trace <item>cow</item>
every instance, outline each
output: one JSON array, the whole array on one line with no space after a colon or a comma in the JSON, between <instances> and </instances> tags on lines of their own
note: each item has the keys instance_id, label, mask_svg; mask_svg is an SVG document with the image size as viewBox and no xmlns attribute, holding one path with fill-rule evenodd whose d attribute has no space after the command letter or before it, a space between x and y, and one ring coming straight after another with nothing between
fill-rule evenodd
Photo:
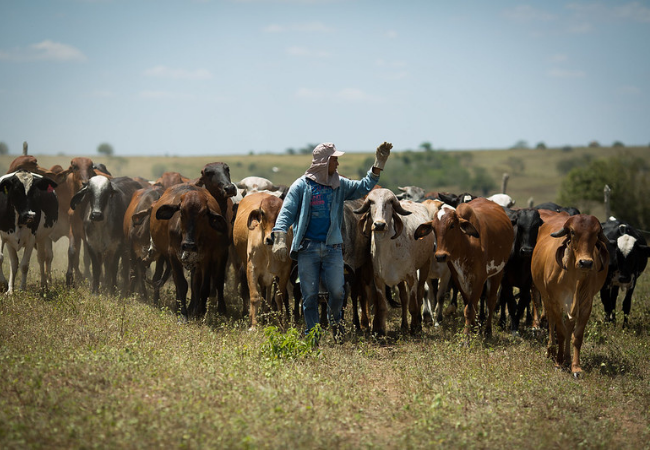
<instances>
[{"instance_id":1,"label":"cow","mask_svg":"<svg viewBox=\"0 0 650 450\"><path fill-rule=\"evenodd\" d=\"M392 191L382 188L373 190L368 194L360 208L353 211L361 217L358 225L370 239L370 251L378 300L375 306L375 316L373 322L373 332L382 335L386 335L386 325L387 305L384 297L385 286L395 286L405 282L408 290L400 288L400 297L402 305L402 318L401 327L402 331L408 331L408 311L411 316L411 333L421 330L421 310L423 293L433 253L433 236L418 240L414 239L413 234L417 226L429 219L427 208L419 203L407 201L400 202Z\"/></svg>"},{"instance_id":2,"label":"cow","mask_svg":"<svg viewBox=\"0 0 650 450\"><path fill-rule=\"evenodd\" d=\"M92 292L97 293L99 290L100 278L103 266L105 284L109 293L114 294L117 283L118 264L121 259L123 268L123 294L126 295L128 287L129 255L123 230L124 216L133 195L141 186L138 182L128 177L121 177L110 179L101 176L92 178L71 198L70 207L73 211L77 211L82 221L86 245L92 264Z\"/></svg>"},{"instance_id":3,"label":"cow","mask_svg":"<svg viewBox=\"0 0 650 450\"><path fill-rule=\"evenodd\" d=\"M153 184L161 186L165 189L171 186L178 184L187 183L192 180L188 179L190 178L185 177L178 172L164 172Z\"/></svg>"},{"instance_id":4,"label":"cow","mask_svg":"<svg viewBox=\"0 0 650 450\"><path fill-rule=\"evenodd\" d=\"M153 185L146 188L140 189L135 192L128 206L124 216L123 229L130 255L130 271L128 294L137 291L141 297L146 298L147 294L145 282L146 269L151 262L149 258L149 252L151 236L150 231L150 215L152 206L161 196L164 191L163 186ZM161 258L156 264L156 272L153 278L156 282L163 278L162 271L166 265ZM158 305L160 289L154 283L153 305Z\"/></svg>"},{"instance_id":5,"label":"cow","mask_svg":"<svg viewBox=\"0 0 650 450\"><path fill-rule=\"evenodd\" d=\"M525 310L530 305L532 284L531 263L532 254L537 240L539 228L543 223L538 210L532 208L516 209L504 208L513 226L515 236L511 254L505 267L499 297L499 304L501 309L500 324L504 329L506 325L506 305L510 316L510 329L512 334L517 335L519 328L519 324ZM515 287L519 289L519 302L516 301L513 291ZM539 327L535 316L534 328Z\"/></svg>"},{"instance_id":6,"label":"cow","mask_svg":"<svg viewBox=\"0 0 650 450\"><path fill-rule=\"evenodd\" d=\"M88 157L76 157L71 160L70 167L57 175L64 178L56 190L59 200L59 214L61 227L53 232L52 239L56 241L61 235L69 237L68 256L68 267L66 273L66 285L69 287L74 285L75 274L78 279L80 275L79 266L79 258L81 245L85 238L83 221L80 214L76 213L70 206L73 196L78 193L91 178L100 175L111 179L111 176L94 168L94 162Z\"/></svg>"},{"instance_id":7,"label":"cow","mask_svg":"<svg viewBox=\"0 0 650 450\"><path fill-rule=\"evenodd\" d=\"M418 186L406 186L397 188L402 192L396 195L399 200L409 200L417 202L422 202L425 198L426 193L425 189Z\"/></svg>"},{"instance_id":8,"label":"cow","mask_svg":"<svg viewBox=\"0 0 650 450\"><path fill-rule=\"evenodd\" d=\"M635 229L626 222L611 217L605 222L601 223L604 233L608 240L609 266L605 283L599 294L604 307L606 321L615 322L616 300L620 289L626 290L622 306L624 317L623 326L627 326L631 307L631 301L638 277L645 270L650 252L649 248L644 237Z\"/></svg>"},{"instance_id":9,"label":"cow","mask_svg":"<svg viewBox=\"0 0 650 450\"><path fill-rule=\"evenodd\" d=\"M475 327L477 307L482 293L485 286L488 314L485 330L486 336L490 336L492 331L492 317L496 303L498 290L503 276L503 271L511 251L514 238L513 226L502 207L480 196L467 203L460 203L456 209L444 204L436 216L431 220L419 226L415 231L415 239L421 239L434 231L436 242L435 259L441 263L446 262L451 272L454 283L460 291L465 303L465 331L468 336L471 329Z\"/></svg>"},{"instance_id":10,"label":"cow","mask_svg":"<svg viewBox=\"0 0 650 450\"><path fill-rule=\"evenodd\" d=\"M46 177L23 170L17 171L0 177L0 231L1 249L7 244L11 265L11 270L7 286L7 293L11 294L14 290L15 280L19 266L18 251L23 248L23 255L20 265L22 276L20 289L24 291L32 251L36 245L41 278L41 289L45 292L51 276L51 264L53 257L50 235L58 220L58 201L53 189L57 186L54 181ZM0 250L0 269L4 257Z\"/></svg>"},{"instance_id":11,"label":"cow","mask_svg":"<svg viewBox=\"0 0 650 450\"><path fill-rule=\"evenodd\" d=\"M280 261L271 250L273 242L272 230L283 203L277 196L264 192L248 193L240 202L233 228L233 242L239 258L243 262L250 299L244 297L244 304L250 304L250 310L249 314L251 323L250 329L254 330L258 324L258 313L264 299L271 302L271 296L275 297L275 307L283 323L288 325L290 318L287 285L289 281L292 265L292 260ZM287 246L291 246L292 234L291 229L287 235ZM273 288L274 280L277 284L277 292L274 296Z\"/></svg>"},{"instance_id":12,"label":"cow","mask_svg":"<svg viewBox=\"0 0 650 450\"><path fill-rule=\"evenodd\" d=\"M515 200L510 196L506 194L502 193L498 193L500 194L495 194L491 196L487 197L487 199L492 201L496 203L505 208L510 208L515 205Z\"/></svg>"},{"instance_id":13,"label":"cow","mask_svg":"<svg viewBox=\"0 0 650 450\"><path fill-rule=\"evenodd\" d=\"M434 326L440 326L443 319L443 311L444 299L450 286L451 276L451 272L448 266L445 262L439 262L434 258L432 258L427 283L429 287L428 294L424 297L423 320L427 323L433 322ZM433 219L438 213L444 204L441 200L437 200L425 199L422 203L427 209L429 216L429 220Z\"/></svg>"},{"instance_id":14,"label":"cow","mask_svg":"<svg viewBox=\"0 0 650 450\"><path fill-rule=\"evenodd\" d=\"M276 190L274 184L269 180L265 178L257 176L250 176L242 179L236 184L237 188L242 191L242 196L245 196L249 193L265 190L272 191Z\"/></svg>"},{"instance_id":15,"label":"cow","mask_svg":"<svg viewBox=\"0 0 650 450\"><path fill-rule=\"evenodd\" d=\"M557 204L553 202L545 202L540 204L533 206L534 209L540 209L553 211L558 212L566 212L570 215L576 215L581 213L578 208L570 206L571 207L565 207Z\"/></svg>"},{"instance_id":16,"label":"cow","mask_svg":"<svg viewBox=\"0 0 650 450\"><path fill-rule=\"evenodd\" d=\"M478 197L469 193L464 193L459 195L457 194L442 192L438 192L438 198L448 205L453 207L457 207L460 203L467 203Z\"/></svg>"},{"instance_id":17,"label":"cow","mask_svg":"<svg viewBox=\"0 0 650 450\"><path fill-rule=\"evenodd\" d=\"M212 286L216 286L218 298L218 310L226 310L223 294L226 267L232 232L231 222L224 216L218 203L207 189L189 184L180 184L169 187L152 207L150 228L153 244L162 257L171 265L173 279L176 289L177 311L184 322L190 317L199 318L207 312L207 300L210 295ZM184 272L185 268L191 272L191 303L188 311L186 300L188 285Z\"/></svg>"},{"instance_id":18,"label":"cow","mask_svg":"<svg viewBox=\"0 0 650 450\"><path fill-rule=\"evenodd\" d=\"M538 237L532 256L531 269L534 286L541 297L548 322L549 335L546 356L555 357L557 367L562 367L571 357L571 342L573 347L573 355L571 363L571 371L575 378L581 377L580 354L585 327L590 316L594 296L605 283L609 259L607 241L597 217L582 214L571 216L567 213L540 210L540 215L544 223L539 230ZM557 332L557 350L555 346L556 341Z\"/></svg>"}]
</instances>

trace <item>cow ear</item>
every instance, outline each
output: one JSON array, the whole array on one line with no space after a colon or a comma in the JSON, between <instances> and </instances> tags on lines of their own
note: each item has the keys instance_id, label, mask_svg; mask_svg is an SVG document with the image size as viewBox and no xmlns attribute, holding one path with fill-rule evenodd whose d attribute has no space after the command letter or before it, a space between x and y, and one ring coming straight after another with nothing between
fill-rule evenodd
<instances>
[{"instance_id":1,"label":"cow ear","mask_svg":"<svg viewBox=\"0 0 650 450\"><path fill-rule=\"evenodd\" d=\"M361 218L358 223L358 227L360 228L362 234L367 237L370 237L372 231L371 226L372 228L372 224L369 212L365 212L361 217Z\"/></svg>"},{"instance_id":2,"label":"cow ear","mask_svg":"<svg viewBox=\"0 0 650 450\"><path fill-rule=\"evenodd\" d=\"M470 236L477 238L479 237L479 233L475 226L469 221L461 218L459 218L459 226L462 232Z\"/></svg>"},{"instance_id":3,"label":"cow ear","mask_svg":"<svg viewBox=\"0 0 650 450\"><path fill-rule=\"evenodd\" d=\"M144 210L138 212L133 214L132 219L132 224L136 226L138 226L142 224L145 219L145 218L149 216L152 208L150 206L148 209Z\"/></svg>"},{"instance_id":4,"label":"cow ear","mask_svg":"<svg viewBox=\"0 0 650 450\"><path fill-rule=\"evenodd\" d=\"M160 206L160 207L156 212L156 219L161 220L169 220L180 208L180 204L173 205L171 204L165 204Z\"/></svg>"},{"instance_id":5,"label":"cow ear","mask_svg":"<svg viewBox=\"0 0 650 450\"><path fill-rule=\"evenodd\" d=\"M433 231L433 228L432 221L428 222L426 222L422 224L417 227L414 233L414 240L418 240L424 237L429 234Z\"/></svg>"},{"instance_id":6,"label":"cow ear","mask_svg":"<svg viewBox=\"0 0 650 450\"><path fill-rule=\"evenodd\" d=\"M261 209L257 209L252 211L249 215L247 225L249 230L252 230L259 226L260 222L262 221L262 217L263 213L262 213Z\"/></svg>"},{"instance_id":7,"label":"cow ear","mask_svg":"<svg viewBox=\"0 0 650 450\"><path fill-rule=\"evenodd\" d=\"M640 248L642 252L645 256L650 258L650 246L644 245L639 245L639 249Z\"/></svg>"},{"instance_id":8,"label":"cow ear","mask_svg":"<svg viewBox=\"0 0 650 450\"><path fill-rule=\"evenodd\" d=\"M88 191L88 188L86 184L85 186L78 191L72 198L70 202L70 209L75 210L78 205L83 199L85 195Z\"/></svg>"},{"instance_id":9,"label":"cow ear","mask_svg":"<svg viewBox=\"0 0 650 450\"><path fill-rule=\"evenodd\" d=\"M36 186L41 190L47 190L51 192L51 190L57 187L57 183L51 179L46 177L41 177L36 184Z\"/></svg>"},{"instance_id":10,"label":"cow ear","mask_svg":"<svg viewBox=\"0 0 650 450\"><path fill-rule=\"evenodd\" d=\"M564 255L567 248L567 240L566 240L557 248L556 252L555 257L557 263L562 269L567 270L567 269L563 262Z\"/></svg>"},{"instance_id":11,"label":"cow ear","mask_svg":"<svg viewBox=\"0 0 650 450\"><path fill-rule=\"evenodd\" d=\"M208 211L208 220L210 225L214 230L218 232L223 233L227 232L228 227L225 219L223 216L212 211Z\"/></svg>"},{"instance_id":12,"label":"cow ear","mask_svg":"<svg viewBox=\"0 0 650 450\"><path fill-rule=\"evenodd\" d=\"M403 231L404 227L403 222L399 215L395 212L394 212L392 216L395 233L391 238L391 239L395 239L399 237Z\"/></svg>"}]
</instances>

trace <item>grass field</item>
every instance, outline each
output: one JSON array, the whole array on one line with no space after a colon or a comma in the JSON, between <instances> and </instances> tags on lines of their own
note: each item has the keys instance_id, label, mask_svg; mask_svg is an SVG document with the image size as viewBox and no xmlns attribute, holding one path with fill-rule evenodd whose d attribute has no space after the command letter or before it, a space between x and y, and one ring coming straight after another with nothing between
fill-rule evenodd
<instances>
[{"instance_id":1,"label":"grass field","mask_svg":"<svg viewBox=\"0 0 650 450\"><path fill-rule=\"evenodd\" d=\"M439 328L427 328L416 336L399 334L400 310L390 311L389 336L384 341L350 331L341 346L326 335L318 349L311 349L293 333L277 333L271 327L248 332L248 323L241 315L241 301L230 282L226 292L229 315L219 317L210 310L205 321L180 325L175 318L172 283L164 289L161 309L141 299L91 295L86 282L71 290L65 287L66 243L64 238L55 245L54 284L47 298L39 297L34 256L27 291L0 297L0 448L350 448L570 448L637 449L650 448L650 274L643 274L635 291L629 328L621 328L620 300L617 325L605 324L602 305L597 295L582 351L583 380L574 380L569 372L555 369L553 362L545 357L546 333L527 330L518 338L496 328L493 338L474 337L469 346L464 345L462 316L452 316ZM282 163L280 174L298 176L308 164L309 156L257 156L191 159L172 166L172 158L155 160L192 177L208 161L223 160L230 163L234 179L242 178L252 163L261 171ZM526 150L528 176L512 176L508 191L524 204L534 185L559 180L554 163L532 158L538 151ZM475 153L470 164L505 161L515 150ZM154 162L145 158L124 163L121 174L150 176L144 170ZM65 163L65 158L38 158L42 166ZM355 158L365 159L369 155L346 155L352 171ZM544 185L550 196L557 187Z\"/></svg>"}]
</instances>

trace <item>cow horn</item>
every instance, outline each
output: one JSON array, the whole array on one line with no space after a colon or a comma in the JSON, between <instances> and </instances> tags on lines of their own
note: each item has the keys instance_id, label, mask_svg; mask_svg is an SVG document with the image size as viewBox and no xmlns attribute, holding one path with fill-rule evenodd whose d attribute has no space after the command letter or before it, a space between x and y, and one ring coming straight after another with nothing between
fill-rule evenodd
<instances>
[{"instance_id":1,"label":"cow horn","mask_svg":"<svg viewBox=\"0 0 650 450\"><path fill-rule=\"evenodd\" d=\"M410 215L411 211L406 210L397 199L392 199L392 203L394 211L401 215Z\"/></svg>"},{"instance_id":2,"label":"cow horn","mask_svg":"<svg viewBox=\"0 0 650 450\"><path fill-rule=\"evenodd\" d=\"M566 235L567 233L567 229L565 228L563 228L551 234L552 237L562 237Z\"/></svg>"}]
</instances>

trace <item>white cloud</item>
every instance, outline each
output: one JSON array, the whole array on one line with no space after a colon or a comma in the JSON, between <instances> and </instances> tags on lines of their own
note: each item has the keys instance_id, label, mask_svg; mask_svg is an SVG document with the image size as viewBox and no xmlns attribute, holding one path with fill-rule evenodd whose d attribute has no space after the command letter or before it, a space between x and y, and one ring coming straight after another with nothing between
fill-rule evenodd
<instances>
[{"instance_id":1,"label":"white cloud","mask_svg":"<svg viewBox=\"0 0 650 450\"><path fill-rule=\"evenodd\" d=\"M180 93L165 91L147 91L141 91L137 96L143 99L154 100L189 100L194 99L192 95Z\"/></svg>"},{"instance_id":2,"label":"white cloud","mask_svg":"<svg viewBox=\"0 0 650 450\"><path fill-rule=\"evenodd\" d=\"M549 62L556 63L562 63L568 61L568 56L565 54L553 54L555 55L551 55L548 59Z\"/></svg>"},{"instance_id":3,"label":"white cloud","mask_svg":"<svg viewBox=\"0 0 650 450\"><path fill-rule=\"evenodd\" d=\"M633 21L637 22L650 23L650 8L639 2L631 2L618 6L609 6L602 3L570 3L566 5L566 8L574 12L577 17L587 20L598 20L607 22L616 19L627 21Z\"/></svg>"},{"instance_id":4,"label":"white cloud","mask_svg":"<svg viewBox=\"0 0 650 450\"><path fill-rule=\"evenodd\" d=\"M297 46L293 46L286 49L286 53L291 56L302 57L315 57L320 58L332 56L329 52L309 49L305 47Z\"/></svg>"},{"instance_id":5,"label":"white cloud","mask_svg":"<svg viewBox=\"0 0 650 450\"><path fill-rule=\"evenodd\" d=\"M289 25L271 24L263 28L264 32L272 33L295 32L322 32L326 33L334 31L334 29L320 22L307 22L305 23L293 24Z\"/></svg>"},{"instance_id":6,"label":"white cloud","mask_svg":"<svg viewBox=\"0 0 650 450\"><path fill-rule=\"evenodd\" d=\"M375 104L383 102L383 99L371 95L358 88L344 88L337 91L332 91L304 88L299 88L295 95L297 98L311 101L320 101L327 100L339 103L368 103Z\"/></svg>"},{"instance_id":7,"label":"white cloud","mask_svg":"<svg viewBox=\"0 0 650 450\"><path fill-rule=\"evenodd\" d=\"M398 33L394 30L390 30L385 33L385 34L387 38L393 39L398 37Z\"/></svg>"},{"instance_id":8,"label":"white cloud","mask_svg":"<svg viewBox=\"0 0 650 450\"><path fill-rule=\"evenodd\" d=\"M633 96L638 95L642 93L642 91L639 87L630 85L625 85L627 86L621 86L616 89L616 93L620 95L631 96Z\"/></svg>"},{"instance_id":9,"label":"white cloud","mask_svg":"<svg viewBox=\"0 0 650 450\"><path fill-rule=\"evenodd\" d=\"M571 70L554 68L547 71L547 76L554 78L583 78L587 75L584 71L576 70Z\"/></svg>"},{"instance_id":10,"label":"white cloud","mask_svg":"<svg viewBox=\"0 0 650 450\"><path fill-rule=\"evenodd\" d=\"M171 68L163 65L159 65L148 69L144 71L144 75L147 76L166 78L181 80L205 80L213 78L211 72L205 69L189 70Z\"/></svg>"},{"instance_id":11,"label":"white cloud","mask_svg":"<svg viewBox=\"0 0 650 450\"><path fill-rule=\"evenodd\" d=\"M26 61L53 61L58 62L79 61L83 61L87 59L85 55L78 49L72 46L49 40L30 45L26 48L19 48L12 51L0 50L0 60Z\"/></svg>"},{"instance_id":12,"label":"white cloud","mask_svg":"<svg viewBox=\"0 0 650 450\"><path fill-rule=\"evenodd\" d=\"M519 22L542 21L548 21L556 19L555 15L533 7L529 5L521 5L507 9L502 12L502 15L511 20Z\"/></svg>"}]
</instances>

